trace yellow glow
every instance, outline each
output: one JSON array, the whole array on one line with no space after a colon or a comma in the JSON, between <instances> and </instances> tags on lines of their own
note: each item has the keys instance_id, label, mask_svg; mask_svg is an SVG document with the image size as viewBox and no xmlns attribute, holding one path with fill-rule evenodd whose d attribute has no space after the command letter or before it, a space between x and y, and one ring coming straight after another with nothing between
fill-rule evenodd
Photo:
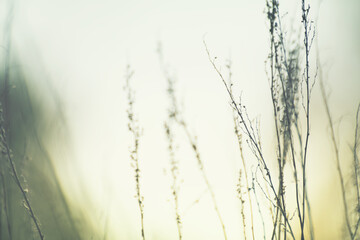
<instances>
[{"instance_id":1,"label":"yellow glow","mask_svg":"<svg viewBox=\"0 0 360 240\"><path fill-rule=\"evenodd\" d=\"M239 201L236 196L237 173L241 165L240 156L233 130L232 114L227 94L220 80L209 62L202 42L204 37L212 54L218 57L219 67L230 55L232 59L235 85L252 118L258 116L261 120L261 136L266 156L275 156L271 100L264 62L269 51L268 29L264 12L265 1L165 1L161 0L143 1L53 1L18 1L13 38L23 65L33 79L45 76L60 94L70 134L68 141L71 151L64 153L59 150L60 143L49 144L60 178L69 198L75 206L83 211L98 233L97 239L101 239L107 231L107 239L140 239L140 217L135 194L134 169L130 166L129 149L132 139L127 127L126 96L123 90L126 65L130 65L135 72L132 83L136 96L135 110L143 131L140 141L141 186L144 197L145 232L148 239L176 239L177 232L170 186L171 182L166 139L163 124L167 116L168 99L166 95L166 80L162 75L156 51L157 43L162 41L165 60L176 77L178 98L184 107L184 115L193 134L197 136L200 152L226 226L229 239L239 239L242 235L242 227ZM360 53L351 51L359 43L352 40L360 36L352 31L359 25L347 26L348 19L356 19L356 11L349 16L344 5L358 7L357 1L336 2L332 1L323 1L320 11L318 33L322 59L328 63L328 84L331 89L330 104L335 119L344 116L338 128L341 144L342 157L347 158L348 143L352 143L355 108L360 99ZM316 84L313 91L308 174L309 194L317 239L339 239L342 226L342 208L333 152L327 129L327 122L318 87ZM210 198L190 146L180 129L176 134L176 142L179 147L176 158L180 161L180 210L182 214L184 239L222 239L223 235ZM299 23L299 3L288 0L282 7L284 13L289 12L284 21L288 24L294 15ZM266 233L270 234L272 223L268 211L268 203L261 199L261 209L266 215L265 221ZM257 163L244 141L245 156L249 167L255 168ZM262 230L262 224L258 212L254 209L255 227ZM317 4L312 3L312 17L316 16ZM260 230L256 235L258 240L263 237ZM33 67L36 61L43 67ZM246 230L250 238L250 223ZM275 169L275 161L269 165ZM345 51L343 41L348 43ZM198 204L192 205L195 200L199 200ZM289 192L294 191L289 184Z\"/></svg>"}]
</instances>

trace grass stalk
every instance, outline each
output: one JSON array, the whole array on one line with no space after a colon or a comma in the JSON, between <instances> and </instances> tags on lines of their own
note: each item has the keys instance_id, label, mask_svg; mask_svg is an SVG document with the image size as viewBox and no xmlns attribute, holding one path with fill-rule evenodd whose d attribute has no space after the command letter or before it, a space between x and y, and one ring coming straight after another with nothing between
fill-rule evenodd
<instances>
[{"instance_id":1,"label":"grass stalk","mask_svg":"<svg viewBox=\"0 0 360 240\"><path fill-rule=\"evenodd\" d=\"M344 209L344 214L346 226L347 231L350 237L350 239L353 239L353 233L351 227L350 219L349 217L348 206L346 198L346 191L345 184L342 167L341 168L341 163L338 144L336 140L333 120L331 114L327 96L324 83L324 77L321 65L319 52L317 46L317 56L318 74L320 86L321 94L326 113L327 119L329 125L331 141L332 142L333 148L335 155L336 167L340 183L342 200Z\"/></svg>"},{"instance_id":2,"label":"grass stalk","mask_svg":"<svg viewBox=\"0 0 360 240\"><path fill-rule=\"evenodd\" d=\"M138 152L139 148L139 142L141 131L137 120L134 111L134 104L135 100L134 93L131 87L130 82L134 73L128 65L126 72L125 81L125 86L124 88L127 94L128 106L127 112L128 120L128 128L131 133L133 137L133 144L131 147L130 153L131 165L134 169L135 179L136 197L140 213L141 229L141 234L142 240L145 240L144 219L144 198L142 194L140 180L141 176L140 175L140 169Z\"/></svg>"},{"instance_id":3,"label":"grass stalk","mask_svg":"<svg viewBox=\"0 0 360 240\"><path fill-rule=\"evenodd\" d=\"M178 181L178 163L175 158L175 154L174 143L173 135L170 123L172 119L170 116L169 123L165 123L165 130L168 142L168 149L170 157L171 174L172 178L172 183L171 187L174 203L174 205L176 220L179 240L183 239L182 238L182 224L181 217L179 209L179 198L178 194L179 190Z\"/></svg>"},{"instance_id":4,"label":"grass stalk","mask_svg":"<svg viewBox=\"0 0 360 240\"><path fill-rule=\"evenodd\" d=\"M357 238L356 237L360 222L360 199L359 178L359 160L358 156L359 142L360 135L359 134L360 129L359 127L360 121L359 116L360 118L360 105L359 103L357 110L355 121L355 130L354 143L352 151L353 153L354 174L356 193L356 199L357 203L356 210L356 216L358 219L355 225L353 236L353 239Z\"/></svg>"},{"instance_id":5,"label":"grass stalk","mask_svg":"<svg viewBox=\"0 0 360 240\"><path fill-rule=\"evenodd\" d=\"M4 211L7 225L7 229L9 236L9 240L12 240L12 231L11 224L9 216L9 212L7 198L7 190L5 182L5 178L3 174L2 167L0 170L0 174L2 185L3 195L3 199Z\"/></svg>"},{"instance_id":6,"label":"grass stalk","mask_svg":"<svg viewBox=\"0 0 360 240\"><path fill-rule=\"evenodd\" d=\"M278 195L273 182L270 171L268 167L264 157L256 135L253 130L251 123L248 123L247 115L243 112L244 106L237 104L231 91L229 86L225 80L224 76L222 74L219 69L216 65L214 60L211 56L207 46L205 40L203 42L210 62L216 72L220 78L230 98L232 106L235 110L239 117L239 119L243 128L243 132L246 134L249 139L249 143L252 148L253 152L259 160L259 164L261 164L266 176L265 180L268 184L275 198L277 204L285 220L285 221L289 228L289 232L294 240L295 238L291 225L288 220L287 215L281 205L281 201Z\"/></svg>"},{"instance_id":7,"label":"grass stalk","mask_svg":"<svg viewBox=\"0 0 360 240\"><path fill-rule=\"evenodd\" d=\"M255 239L254 228L254 223L253 210L250 189L247 170L246 162L243 153L242 136L241 131L238 125L238 118L234 108L232 108L233 112L234 131L236 136L239 148L242 165L245 178L247 193L249 203L251 222L251 228L252 238L253 240ZM232 85L233 87L232 79L231 62L230 60L227 66L229 73L229 84L231 92L232 92ZM244 233L246 237L245 228L245 222L244 224ZM239 181L241 180L240 178ZM243 208L243 203L242 206ZM244 223L244 218L243 221Z\"/></svg>"},{"instance_id":8,"label":"grass stalk","mask_svg":"<svg viewBox=\"0 0 360 240\"><path fill-rule=\"evenodd\" d=\"M302 162L303 184L302 208L303 214L302 212L303 221L301 227L301 239L304 240L304 227L306 210L305 206L306 190L305 192L306 186L306 169L308 149L309 144L310 128L310 85L311 87L310 78L310 63L309 61L311 45L314 37L310 38L311 30L311 23L308 16L310 9L310 5L306 5L305 0L302 0L301 3L302 17L302 21L304 29L304 36L305 58L305 73L306 95L306 131L304 151L304 157Z\"/></svg>"},{"instance_id":9,"label":"grass stalk","mask_svg":"<svg viewBox=\"0 0 360 240\"><path fill-rule=\"evenodd\" d=\"M171 114L173 119L178 123L185 133L186 136L193 151L198 164L199 169L201 173L202 177L209 192L212 202L223 232L224 240L228 240L224 222L221 215L217 202L215 194L211 185L204 167L204 164L200 156L200 153L197 145L196 138L191 134L187 124L183 117L178 105L177 99L175 94L174 83L174 79L169 73L165 65L163 58L162 51L160 43L159 45L158 52L161 68L166 79L168 84L168 93L173 109Z\"/></svg>"},{"instance_id":10,"label":"grass stalk","mask_svg":"<svg viewBox=\"0 0 360 240\"><path fill-rule=\"evenodd\" d=\"M182 126L184 130L195 155L198 165L207 188L209 191L214 208L222 228L224 239L227 240L227 235L224 222L223 221L217 202L215 194L207 176L202 159L201 159L197 144L193 136L191 135L187 125L185 121L184 120L180 120L179 124Z\"/></svg>"},{"instance_id":11,"label":"grass stalk","mask_svg":"<svg viewBox=\"0 0 360 240\"><path fill-rule=\"evenodd\" d=\"M237 189L238 197L240 201L241 205L241 212L242 220L243 230L244 240L248 239L247 238L246 229L246 218L244 210L244 206L245 200L244 202L242 188L243 188L242 183L242 172L240 168L239 175Z\"/></svg>"},{"instance_id":12,"label":"grass stalk","mask_svg":"<svg viewBox=\"0 0 360 240\"><path fill-rule=\"evenodd\" d=\"M15 182L22 194L24 202L24 206L28 211L31 218L35 226L39 236L41 240L45 239L44 238L44 235L41 230L40 224L36 216L30 203L30 201L27 195L27 190L23 187L19 178L19 176L16 170L15 164L13 160L12 154L7 141L5 129L3 125L4 122L3 117L2 107L0 105L0 115L1 127L0 131L1 136L0 137L1 147L10 165L10 168L14 178Z\"/></svg>"}]
</instances>

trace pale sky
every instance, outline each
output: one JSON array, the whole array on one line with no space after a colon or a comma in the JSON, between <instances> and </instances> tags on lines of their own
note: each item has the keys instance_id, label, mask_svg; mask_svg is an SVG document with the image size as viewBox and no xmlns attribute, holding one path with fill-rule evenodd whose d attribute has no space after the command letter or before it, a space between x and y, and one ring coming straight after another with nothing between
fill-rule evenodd
<instances>
[{"instance_id":1,"label":"pale sky","mask_svg":"<svg viewBox=\"0 0 360 240\"><path fill-rule=\"evenodd\" d=\"M224 68L225 60L232 57L235 84L252 118L259 117L261 121L262 138L265 150L269 155L273 154L273 126L271 120L270 94L265 69L265 61L269 50L268 31L265 13L265 1L209 1L191 0L175 1L153 0L149 1L71 0L52 1L36 0L16 0L15 4L13 34L13 52L18 56L23 67L34 80L34 84L42 88L44 81L50 81L62 98L71 136L72 152L66 161L57 161L58 170L69 196L80 208L93 210L86 212L101 236L108 214L109 218L109 239L140 239L138 210L135 195L135 186L128 148L131 143L130 135L127 131L126 98L123 89L126 65L130 64L135 73L132 83L136 92L136 110L144 133L140 140L140 162L142 170L142 184L145 200L145 224L147 239L173 239L177 237L170 189L169 164L163 125L168 104L166 93L166 81L162 75L156 51L158 42L162 43L165 60L176 77L178 96L185 109L184 113L191 129L198 137L200 151L228 231L229 239L239 239L242 233L239 202L236 198L237 171L241 165L233 129L231 110L225 90L209 62L202 42L204 37L213 56L218 56L218 64ZM330 103L336 119L345 115L340 131L346 133L343 141L346 148L346 135L351 133L355 108L360 100L360 37L359 0L324 0L319 11L318 33L321 57L329 74ZM197 167L196 162L183 134L179 130L178 137L180 169L182 181L179 208L184 212L183 223L184 239L222 239L222 234L208 194ZM316 222L321 222L323 216L328 217L329 225L338 223L335 216L342 209L334 209L335 213L326 215L326 208L321 206L321 196L335 196L330 184L334 179L335 166L328 141L323 107L319 90L315 84L312 101L313 116L310 155L312 160L309 164L309 194L314 206L314 217ZM285 26L290 26L291 21L299 22L300 1L280 1ZM315 18L318 9L316 1L312 1L311 16ZM250 166L257 166L253 156L246 150ZM185 211L199 196L203 196L198 204ZM319 236L324 231L319 223ZM89 194L85 202L83 192ZM328 207L336 206L336 199ZM255 216L257 225L260 217Z\"/></svg>"}]
</instances>

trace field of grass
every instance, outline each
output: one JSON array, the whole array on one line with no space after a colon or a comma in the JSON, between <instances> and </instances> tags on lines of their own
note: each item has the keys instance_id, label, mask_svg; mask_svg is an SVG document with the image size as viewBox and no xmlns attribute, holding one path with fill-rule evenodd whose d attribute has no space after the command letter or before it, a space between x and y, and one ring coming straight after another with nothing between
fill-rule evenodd
<instances>
[{"instance_id":1,"label":"field of grass","mask_svg":"<svg viewBox=\"0 0 360 240\"><path fill-rule=\"evenodd\" d=\"M257 2L228 0L218 4L202 1L168 2L157 0L135 3L118 1L55 1L51 3L41 0L31 2L8 0L0 3L1 40L0 75L0 239L18 240L39 239L109 239L140 240L184 239L228 240L235 239L360 239L360 47L360 19L357 13L360 5L356 0L332 1L289 1L267 0Z\"/></svg>"}]
</instances>

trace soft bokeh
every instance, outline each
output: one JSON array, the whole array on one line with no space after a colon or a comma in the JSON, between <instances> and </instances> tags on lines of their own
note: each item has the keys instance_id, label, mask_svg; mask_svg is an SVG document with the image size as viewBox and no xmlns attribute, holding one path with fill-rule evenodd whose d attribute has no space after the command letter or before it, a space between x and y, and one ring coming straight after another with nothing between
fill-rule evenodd
<instances>
[{"instance_id":1,"label":"soft bokeh","mask_svg":"<svg viewBox=\"0 0 360 240\"><path fill-rule=\"evenodd\" d=\"M56 104L48 100L56 92L67 127L67 138L59 138L55 132L45 145L53 158L55 167L67 197L73 206L83 213L96 233L95 239L140 239L140 217L135 196L134 172L130 165L129 150L132 139L127 127L127 102L124 90L126 65L130 65L135 73L131 82L136 94L135 110L143 131L140 141L141 186L145 200L145 230L147 239L175 239L177 235L170 185L169 161L163 124L167 116L168 99L166 93L166 82L159 64L157 50L160 42L165 60L176 79L176 90L190 128L197 137L200 151L230 239L239 239L242 233L240 203L236 196L236 185L241 162L233 127L231 107L225 89L209 61L203 43L203 38L224 72L226 60L230 58L232 62L236 93L240 95L252 118L259 117L261 125L261 137L266 155L275 156L271 101L268 81L265 71L265 61L269 52L269 40L265 12L265 1L188 1L116 1L104 0L50 1L38 0L24 1L16 0L14 4L14 15L12 37L12 50L40 101L49 102L48 108L53 109ZM345 172L349 172L349 146L353 141L356 107L360 100L360 37L359 0L325 0L320 3L311 1L311 17L318 20L316 31L323 70L326 74L326 86L340 144ZM308 185L316 236L320 239L339 239L343 226L342 205L325 112L318 86L316 82L312 92L311 129L308 172ZM192 151L185 135L179 130L177 134L177 158L180 163L180 207L183 218L184 239L222 239L222 232ZM280 1L285 28L300 29L300 1ZM244 143L247 165L253 169L257 163ZM315 42L312 58L312 76L316 75ZM259 214L255 211L256 228L262 229ZM271 218L266 219L267 232L271 230ZM267 211L266 201L261 201L263 212ZM350 174L346 174L346 181L350 182ZM275 161L269 164L276 169Z\"/></svg>"}]
</instances>

